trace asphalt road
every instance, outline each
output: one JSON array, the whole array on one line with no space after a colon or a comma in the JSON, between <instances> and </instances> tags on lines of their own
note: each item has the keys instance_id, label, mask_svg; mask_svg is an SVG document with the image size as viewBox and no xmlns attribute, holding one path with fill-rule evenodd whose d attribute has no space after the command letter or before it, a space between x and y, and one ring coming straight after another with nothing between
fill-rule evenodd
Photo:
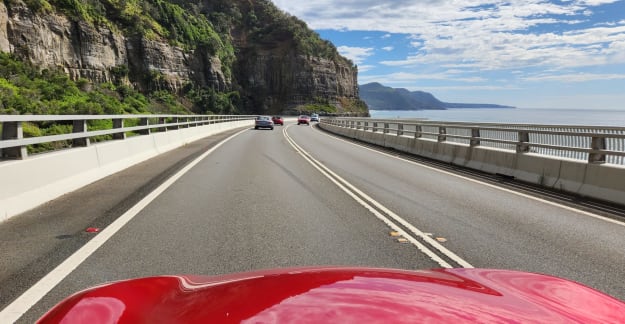
<instances>
[{"instance_id":1,"label":"asphalt road","mask_svg":"<svg viewBox=\"0 0 625 324\"><path fill-rule=\"evenodd\" d=\"M19 322L32 322L58 301L76 291L107 281L164 274L189 274L210 275L280 267L316 265L348 265L418 269L457 267L503 268L543 273L576 280L625 301L625 223L573 209L376 151L333 137L315 128L288 124L272 131L247 129L213 136L129 169L8 221L0 224L0 307L20 309L13 301L41 278L58 284L40 299L29 292L26 304L34 303ZM92 246L83 261L72 253L84 246ZM67 270L46 274L69 257ZM103 228L99 233L85 233L84 229L91 226ZM196 163L184 173L177 173L192 161ZM176 179L167 187L158 187L167 179Z\"/></svg>"}]
</instances>

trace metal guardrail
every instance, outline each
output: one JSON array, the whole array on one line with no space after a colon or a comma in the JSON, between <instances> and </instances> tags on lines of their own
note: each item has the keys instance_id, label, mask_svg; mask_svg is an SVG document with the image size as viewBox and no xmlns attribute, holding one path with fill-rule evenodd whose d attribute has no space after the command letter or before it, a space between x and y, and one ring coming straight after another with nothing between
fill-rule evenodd
<instances>
[{"instance_id":1,"label":"metal guardrail","mask_svg":"<svg viewBox=\"0 0 625 324\"><path fill-rule=\"evenodd\" d=\"M369 132L379 132L399 136L405 136L441 142L449 142L476 147L480 146L515 151L520 154L527 153L534 153L570 159L583 160L589 163L605 163L625 165L625 127L558 125L507 124L489 123L478 123L383 119L357 118L322 118L322 123Z\"/></svg>"},{"instance_id":2,"label":"metal guardrail","mask_svg":"<svg viewBox=\"0 0 625 324\"><path fill-rule=\"evenodd\" d=\"M157 132L164 132L186 128L235 121L255 119L255 116L245 115L0 115L0 126L2 133L0 140L0 159L26 159L28 155L28 146L55 142L65 142L64 148L79 147L85 147L90 145L93 138L98 141L107 140L123 140L130 136L148 135ZM68 133L43 136L24 137L23 127L25 123L42 123L50 125L67 125ZM97 121L98 129L91 129L90 123L93 123ZM125 127L125 123L133 126Z\"/></svg>"}]
</instances>

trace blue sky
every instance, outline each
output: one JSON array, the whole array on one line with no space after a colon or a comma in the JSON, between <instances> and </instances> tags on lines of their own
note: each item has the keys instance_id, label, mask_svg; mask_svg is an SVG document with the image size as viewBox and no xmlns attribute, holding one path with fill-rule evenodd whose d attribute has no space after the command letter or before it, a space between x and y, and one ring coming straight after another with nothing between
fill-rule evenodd
<instances>
[{"instance_id":1,"label":"blue sky","mask_svg":"<svg viewBox=\"0 0 625 324\"><path fill-rule=\"evenodd\" d=\"M451 102L504 104L524 108L562 108L625 109L625 0L564 0L560 1L526 0L491 1L487 0L399 0L395 1L361 0L330 1L272 0L280 9L301 19L324 38L336 45L340 53L358 64L359 84L379 82L387 86L430 92L442 101Z\"/></svg>"}]
</instances>

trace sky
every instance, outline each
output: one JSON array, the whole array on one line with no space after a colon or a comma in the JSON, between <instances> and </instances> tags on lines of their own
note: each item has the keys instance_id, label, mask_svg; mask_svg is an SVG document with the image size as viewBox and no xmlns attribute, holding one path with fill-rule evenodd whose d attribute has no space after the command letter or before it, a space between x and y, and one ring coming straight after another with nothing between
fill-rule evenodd
<instances>
[{"instance_id":1,"label":"sky","mask_svg":"<svg viewBox=\"0 0 625 324\"><path fill-rule=\"evenodd\" d=\"M273 0L274 4L284 11L304 21L324 39L331 41L342 55L352 60L358 67L358 84L377 82L389 87L428 91L444 102L501 104L524 108L625 109L625 0L565 0L557 1L535 0L401 0L391 1L369 0Z\"/></svg>"}]
</instances>

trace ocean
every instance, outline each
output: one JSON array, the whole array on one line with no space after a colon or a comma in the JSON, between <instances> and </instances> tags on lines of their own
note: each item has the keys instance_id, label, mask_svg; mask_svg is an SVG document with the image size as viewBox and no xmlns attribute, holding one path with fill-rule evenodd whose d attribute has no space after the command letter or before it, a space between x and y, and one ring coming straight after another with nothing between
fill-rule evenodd
<instances>
[{"instance_id":1,"label":"ocean","mask_svg":"<svg viewBox=\"0 0 625 324\"><path fill-rule=\"evenodd\" d=\"M400 111L370 110L371 118L388 119L400 118L398 119L424 118L428 120L435 121L474 122L483 123L521 123L555 125L596 126L614 126L625 127L625 110L572 109L549 109L527 108L503 109L475 109L464 108L460 109L434 110Z\"/></svg>"}]
</instances>

